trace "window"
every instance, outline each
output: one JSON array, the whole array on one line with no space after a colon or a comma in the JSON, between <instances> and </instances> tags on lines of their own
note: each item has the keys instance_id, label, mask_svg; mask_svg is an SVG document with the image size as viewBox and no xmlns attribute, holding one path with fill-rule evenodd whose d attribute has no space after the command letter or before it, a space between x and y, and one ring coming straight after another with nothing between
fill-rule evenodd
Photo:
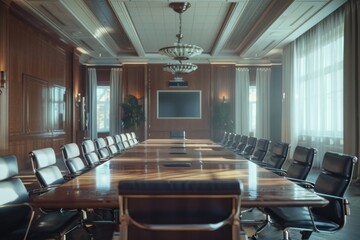
<instances>
[{"instance_id":1,"label":"window","mask_svg":"<svg viewBox=\"0 0 360 240\"><path fill-rule=\"evenodd\" d=\"M110 86L97 86L97 128L98 132L109 132L110 118Z\"/></svg>"},{"instance_id":2,"label":"window","mask_svg":"<svg viewBox=\"0 0 360 240\"><path fill-rule=\"evenodd\" d=\"M343 151L342 147L343 137L343 43L344 39L343 22L343 14L333 14L303 36L295 41L294 56L294 84L293 105L294 109L292 119L294 128L292 130L298 138L298 144L301 145L314 147L318 149L317 159L313 165L319 167L325 151L335 151L339 152Z\"/></svg>"}]
</instances>

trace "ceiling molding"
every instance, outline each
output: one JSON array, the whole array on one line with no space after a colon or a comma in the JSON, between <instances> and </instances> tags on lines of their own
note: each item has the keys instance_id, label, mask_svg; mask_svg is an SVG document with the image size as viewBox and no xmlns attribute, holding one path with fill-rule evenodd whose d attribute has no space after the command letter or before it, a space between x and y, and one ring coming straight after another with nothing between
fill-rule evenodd
<instances>
[{"instance_id":1,"label":"ceiling molding","mask_svg":"<svg viewBox=\"0 0 360 240\"><path fill-rule=\"evenodd\" d=\"M63 5L87 30L104 48L111 56L116 57L118 56L119 49L117 45L108 33L110 29L106 29L96 18L93 14L84 3L83 1L65 0L59 0Z\"/></svg>"},{"instance_id":2,"label":"ceiling molding","mask_svg":"<svg viewBox=\"0 0 360 240\"><path fill-rule=\"evenodd\" d=\"M249 2L249 0L245 1L236 3L234 8L231 11L230 16L229 16L221 33L217 40L215 45L211 53L212 56L218 56L221 51L231 35L239 20L246 6Z\"/></svg>"},{"instance_id":3,"label":"ceiling molding","mask_svg":"<svg viewBox=\"0 0 360 240\"><path fill-rule=\"evenodd\" d=\"M139 57L145 57L146 54L139 37L133 24L129 14L123 1L114 0L110 0L109 2L115 13L119 21L123 27L134 47Z\"/></svg>"}]
</instances>

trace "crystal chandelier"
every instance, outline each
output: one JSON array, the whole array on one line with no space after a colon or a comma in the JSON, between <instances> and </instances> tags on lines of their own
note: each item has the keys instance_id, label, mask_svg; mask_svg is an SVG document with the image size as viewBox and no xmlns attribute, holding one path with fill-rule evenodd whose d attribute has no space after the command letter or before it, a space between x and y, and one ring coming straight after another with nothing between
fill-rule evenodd
<instances>
[{"instance_id":1,"label":"crystal chandelier","mask_svg":"<svg viewBox=\"0 0 360 240\"><path fill-rule=\"evenodd\" d=\"M163 70L166 71L170 72L174 74L180 74L189 73L196 70L198 68L197 65L190 63L183 63L179 62L181 63L170 63L164 66Z\"/></svg>"},{"instance_id":2,"label":"crystal chandelier","mask_svg":"<svg viewBox=\"0 0 360 240\"><path fill-rule=\"evenodd\" d=\"M176 12L179 13L179 17L180 23L179 28L179 32L176 36L178 41L172 46L165 47L160 49L159 52L160 54L165 55L169 57L180 62L174 64L170 63L164 66L164 71L168 71L174 74L181 73L188 73L196 70L197 66L191 63L183 63L181 62L190 58L201 54L203 50L201 47L194 45L181 43L181 39L183 38L182 29L182 13L186 11L192 5L188 2L173 2L168 5Z\"/></svg>"}]
</instances>

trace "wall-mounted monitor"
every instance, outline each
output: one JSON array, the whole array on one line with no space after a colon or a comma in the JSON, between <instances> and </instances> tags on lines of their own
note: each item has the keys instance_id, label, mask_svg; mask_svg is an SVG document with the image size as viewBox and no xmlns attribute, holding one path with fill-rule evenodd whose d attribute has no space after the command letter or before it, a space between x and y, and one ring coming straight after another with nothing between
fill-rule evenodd
<instances>
[{"instance_id":1,"label":"wall-mounted monitor","mask_svg":"<svg viewBox=\"0 0 360 240\"><path fill-rule=\"evenodd\" d=\"M201 119L201 90L157 90L157 118L160 119Z\"/></svg>"}]
</instances>

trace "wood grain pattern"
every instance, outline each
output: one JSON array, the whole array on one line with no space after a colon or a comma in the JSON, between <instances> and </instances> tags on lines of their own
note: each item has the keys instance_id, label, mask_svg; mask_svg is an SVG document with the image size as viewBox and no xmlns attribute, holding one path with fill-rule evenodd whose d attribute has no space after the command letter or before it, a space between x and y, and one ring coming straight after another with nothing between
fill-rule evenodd
<instances>
[{"instance_id":1,"label":"wood grain pattern","mask_svg":"<svg viewBox=\"0 0 360 240\"><path fill-rule=\"evenodd\" d=\"M119 181L127 179L156 180L202 180L225 179L240 179L244 186L244 193L241 206L248 207L281 206L321 206L327 204L326 200L303 188L244 159L230 151L225 149L209 140L194 140L150 139L144 142L84 174L43 195L36 197L32 200L32 205L40 207L57 208L96 208L103 207L118 208L118 200L117 185ZM173 163L181 164L186 163L184 166L172 167Z\"/></svg>"}]
</instances>

